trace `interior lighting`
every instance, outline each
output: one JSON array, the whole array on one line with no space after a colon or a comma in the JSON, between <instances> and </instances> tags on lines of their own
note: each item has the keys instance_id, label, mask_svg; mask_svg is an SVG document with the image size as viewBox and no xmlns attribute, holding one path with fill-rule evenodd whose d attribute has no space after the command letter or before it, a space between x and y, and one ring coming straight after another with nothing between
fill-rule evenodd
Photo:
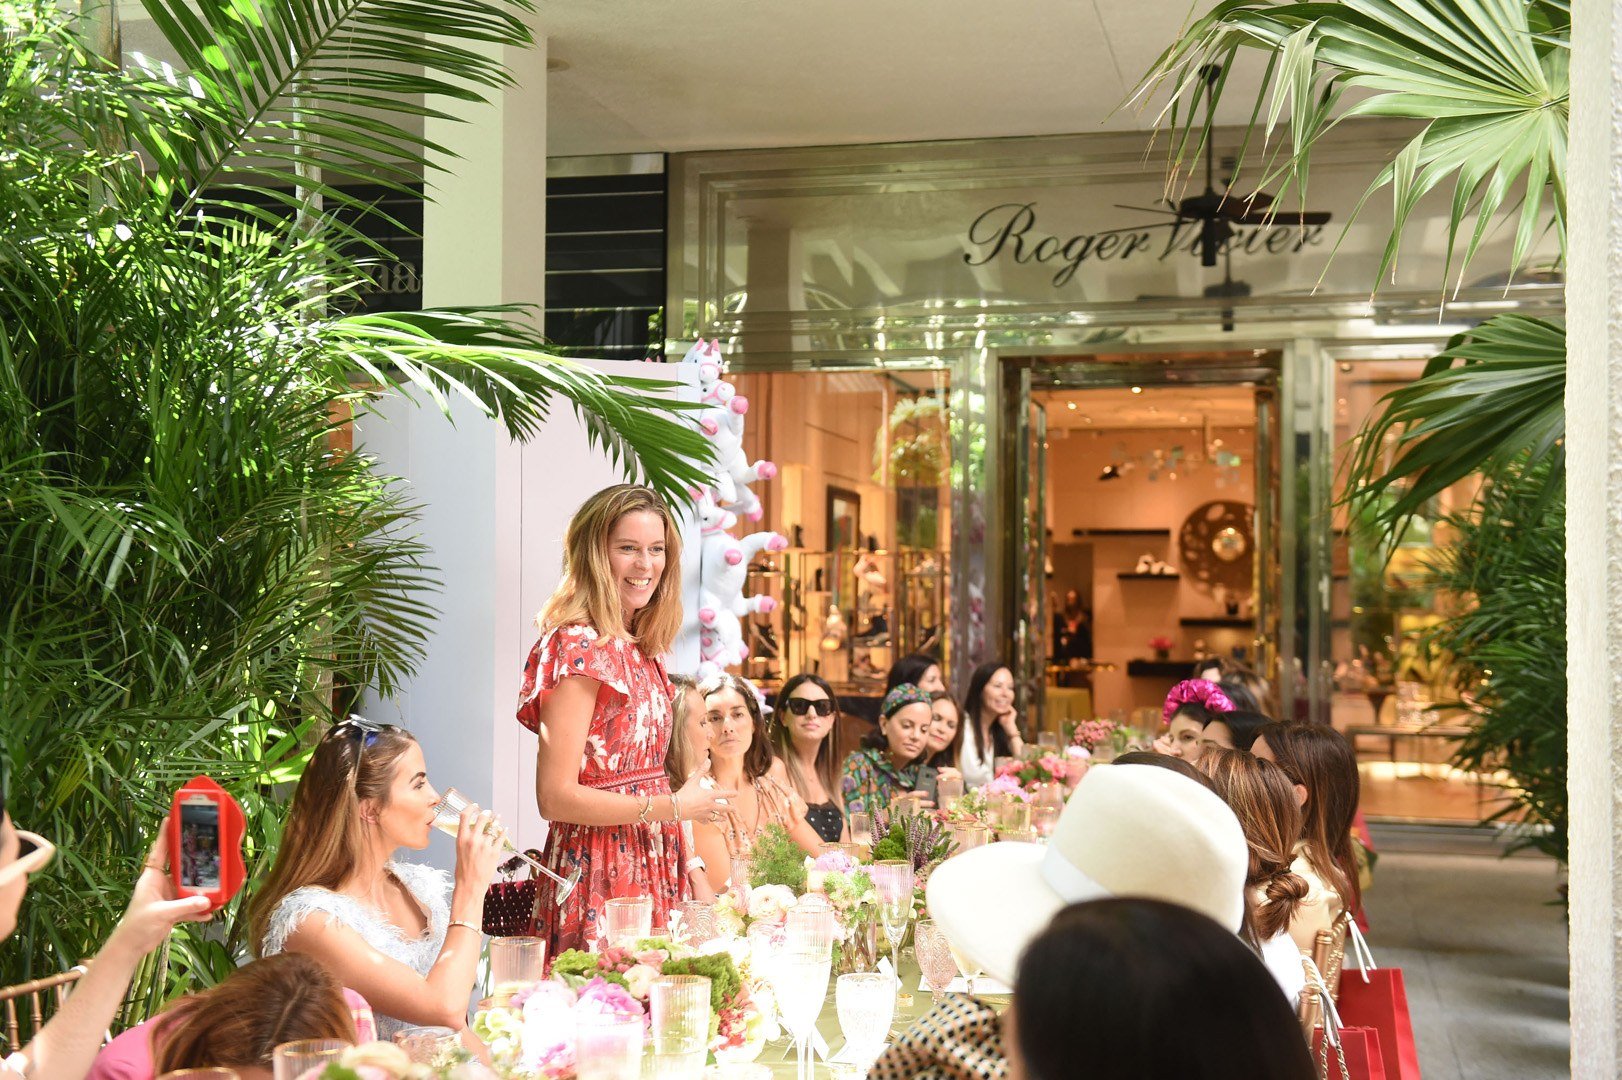
<instances>
[{"instance_id":1,"label":"interior lighting","mask_svg":"<svg viewBox=\"0 0 1622 1080\"><path fill-rule=\"evenodd\" d=\"M1131 387L1131 393L1135 395L1140 395L1143 391L1143 387L1135 385Z\"/></svg>"},{"instance_id":2,"label":"interior lighting","mask_svg":"<svg viewBox=\"0 0 1622 1080\"><path fill-rule=\"evenodd\" d=\"M1076 411L1078 407L1075 401L1068 401L1067 404L1067 408L1071 411Z\"/></svg>"}]
</instances>

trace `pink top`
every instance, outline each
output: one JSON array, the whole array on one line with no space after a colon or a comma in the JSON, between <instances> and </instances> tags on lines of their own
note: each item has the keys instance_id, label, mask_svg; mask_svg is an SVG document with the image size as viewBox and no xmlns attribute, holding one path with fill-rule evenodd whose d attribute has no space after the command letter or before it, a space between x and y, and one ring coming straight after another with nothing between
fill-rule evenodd
<instances>
[{"instance_id":1,"label":"pink top","mask_svg":"<svg viewBox=\"0 0 1622 1080\"><path fill-rule=\"evenodd\" d=\"M152 1037L155 1027L163 1022L165 1016L161 1014L125 1031L110 1041L100 1052L88 1072L86 1080L155 1080L155 1067ZM370 1007L363 997L346 987L343 992L355 1022L359 1044L376 1040L376 1029Z\"/></svg>"}]
</instances>

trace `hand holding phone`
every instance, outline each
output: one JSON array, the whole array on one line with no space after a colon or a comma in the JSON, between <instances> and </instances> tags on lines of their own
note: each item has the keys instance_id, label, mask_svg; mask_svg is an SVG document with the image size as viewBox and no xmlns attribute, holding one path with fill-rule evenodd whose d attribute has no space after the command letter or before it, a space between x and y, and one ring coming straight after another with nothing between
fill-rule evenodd
<instances>
[{"instance_id":1,"label":"hand holding phone","mask_svg":"<svg viewBox=\"0 0 1622 1080\"><path fill-rule=\"evenodd\" d=\"M199 775L186 783L175 795L170 816L170 870L177 896L201 895L209 898L212 911L223 907L241 888L246 876L241 852L246 823L241 808L232 797L210 778Z\"/></svg>"}]
</instances>

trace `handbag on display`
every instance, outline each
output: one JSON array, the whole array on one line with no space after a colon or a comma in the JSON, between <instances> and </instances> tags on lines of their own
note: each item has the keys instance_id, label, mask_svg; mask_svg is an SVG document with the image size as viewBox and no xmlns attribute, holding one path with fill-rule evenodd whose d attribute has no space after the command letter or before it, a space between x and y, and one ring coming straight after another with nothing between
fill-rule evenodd
<instances>
[{"instance_id":1,"label":"handbag on display","mask_svg":"<svg viewBox=\"0 0 1622 1080\"><path fill-rule=\"evenodd\" d=\"M483 932L492 937L506 937L529 936L534 932L534 916L539 885L532 870L526 878L515 880L514 876L520 867L525 865L521 857L516 856L501 865L502 880L491 884L487 889L484 903L482 925ZM541 852L530 848L524 854L537 861L541 860Z\"/></svg>"}]
</instances>

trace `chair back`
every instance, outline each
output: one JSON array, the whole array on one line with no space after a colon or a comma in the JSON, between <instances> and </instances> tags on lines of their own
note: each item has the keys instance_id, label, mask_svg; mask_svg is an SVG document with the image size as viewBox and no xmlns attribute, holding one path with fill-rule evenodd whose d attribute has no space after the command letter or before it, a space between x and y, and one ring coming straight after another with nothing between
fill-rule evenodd
<instances>
[{"instance_id":1,"label":"chair back","mask_svg":"<svg viewBox=\"0 0 1622 1080\"><path fill-rule=\"evenodd\" d=\"M0 1000L4 1006L5 1037L8 1053L20 1050L25 1042L19 1015L19 1002L26 999L31 1025L28 1030L30 1038L41 1029L46 1019L45 1001L50 999L52 1012L59 1008L74 983L86 973L87 967L80 965L65 972L9 987L0 988Z\"/></svg>"},{"instance_id":2,"label":"chair back","mask_svg":"<svg viewBox=\"0 0 1622 1080\"><path fill-rule=\"evenodd\" d=\"M1333 1002L1338 1002L1340 977L1344 962L1350 915L1343 911L1328 929L1319 930L1315 936L1311 958L1312 964L1322 977L1324 987ZM1298 1018L1309 1041L1313 1038L1314 1031L1323 1023L1322 990L1311 979L1301 993L1298 1002Z\"/></svg>"}]
</instances>

